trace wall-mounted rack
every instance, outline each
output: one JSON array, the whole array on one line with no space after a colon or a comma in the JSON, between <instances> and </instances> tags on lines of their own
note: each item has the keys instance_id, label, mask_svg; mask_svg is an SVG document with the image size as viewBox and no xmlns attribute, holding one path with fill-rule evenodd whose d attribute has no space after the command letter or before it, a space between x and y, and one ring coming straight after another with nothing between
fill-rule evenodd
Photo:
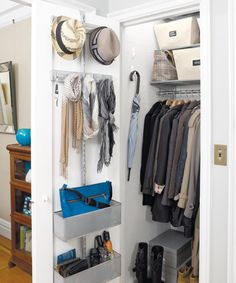
<instances>
[{"instance_id":1,"label":"wall-mounted rack","mask_svg":"<svg viewBox=\"0 0 236 283\"><path fill-rule=\"evenodd\" d=\"M54 213L54 232L57 237L63 241L67 241L71 239L81 237L100 230L105 229L109 227L113 227L121 224L121 204L116 201L111 201L110 207L78 215L72 216L74 217L63 218L61 211Z\"/></svg>"},{"instance_id":2,"label":"wall-mounted rack","mask_svg":"<svg viewBox=\"0 0 236 283\"><path fill-rule=\"evenodd\" d=\"M55 269L54 274L55 282L60 283L104 283L116 278L120 276L121 274L121 255L116 252L114 252L114 256L112 259L85 270L65 278L63 278Z\"/></svg>"},{"instance_id":3,"label":"wall-mounted rack","mask_svg":"<svg viewBox=\"0 0 236 283\"><path fill-rule=\"evenodd\" d=\"M121 224L121 203L115 201L111 201L110 207L88 213L66 218L63 218L62 211L54 212L54 233L56 237L64 241L67 241L73 238L81 239L82 249L82 257L85 258L86 254L86 235L97 231L103 229L116 226ZM66 278L63 278L56 270L54 273L54 283L73 283L78 282L101 283L109 281L120 276L121 274L121 257L119 253L114 252L114 258L105 262L73 275ZM65 78L70 74L74 73L79 74L81 78L88 74L92 76L97 81L107 79L112 79L112 75L97 74L93 73L79 72L56 70L51 70L51 81L55 83L55 84L64 83ZM82 185L86 185L86 142L84 139L81 145L82 149L81 150ZM55 98L58 99L59 90L55 88Z\"/></svg>"},{"instance_id":4,"label":"wall-mounted rack","mask_svg":"<svg viewBox=\"0 0 236 283\"><path fill-rule=\"evenodd\" d=\"M82 78L87 74L92 76L95 80L108 79L112 79L112 76L110 75L100 74L92 73L78 72L68 71L56 70L52 70L51 73L51 81L54 82L60 83L64 83L65 78L70 74L75 73L75 74L79 74L81 77Z\"/></svg>"}]
</instances>

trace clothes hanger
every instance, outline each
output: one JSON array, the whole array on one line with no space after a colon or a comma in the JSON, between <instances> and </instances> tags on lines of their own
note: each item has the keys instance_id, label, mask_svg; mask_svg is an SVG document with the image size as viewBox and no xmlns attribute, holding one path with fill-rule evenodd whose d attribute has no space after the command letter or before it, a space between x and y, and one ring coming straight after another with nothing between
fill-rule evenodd
<instances>
[{"instance_id":1,"label":"clothes hanger","mask_svg":"<svg viewBox=\"0 0 236 283\"><path fill-rule=\"evenodd\" d=\"M173 102L173 100L169 99L166 101L166 105L168 106L172 106L171 105Z\"/></svg>"}]
</instances>

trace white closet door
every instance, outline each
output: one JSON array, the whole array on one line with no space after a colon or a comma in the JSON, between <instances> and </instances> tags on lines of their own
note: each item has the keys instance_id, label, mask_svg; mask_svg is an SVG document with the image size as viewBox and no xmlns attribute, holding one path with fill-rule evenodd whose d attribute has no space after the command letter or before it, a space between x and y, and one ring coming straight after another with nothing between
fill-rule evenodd
<instances>
[{"instance_id":1,"label":"white closet door","mask_svg":"<svg viewBox=\"0 0 236 283\"><path fill-rule=\"evenodd\" d=\"M32 209L33 265L33 283L53 283L53 258L55 258L53 230L53 211L59 209L59 201L58 186L65 181L59 175L59 156L58 156L60 140L58 138L60 127L60 120L56 118L60 117L60 109L56 108L53 96L54 89L50 79L50 73L53 68L62 70L81 71L83 67L79 59L71 62L65 61L55 54L53 54L51 40L51 24L53 17L62 15L74 18L81 19L81 15L78 9L67 7L66 0L63 5L54 4L57 1L48 1L39 0L33 1L32 14L32 198L33 202ZM96 141L89 143L87 147L87 158L90 161L87 167L87 182L93 182L103 180L112 180L114 192L114 199L119 200L120 196L119 191L119 172L120 168L119 149L120 140L118 132L115 137L116 141L111 167L105 168L101 174L97 174L96 170L98 147ZM117 96L116 119L117 126L120 126L119 77L120 71L119 58L110 66L105 66L101 65L94 60L89 53L87 46L86 51L86 72L108 74L113 76L114 83ZM119 24L109 19L97 16L92 12L86 14L85 20L91 29L102 25L109 26L119 34ZM114 247L118 252L120 249L120 228L118 227L110 229ZM71 176L70 183L75 183L80 179L74 172ZM80 161L73 157L71 159L71 167L76 167ZM117 279L113 282L120 282ZM65 249L61 246L61 250Z\"/></svg>"}]
</instances>

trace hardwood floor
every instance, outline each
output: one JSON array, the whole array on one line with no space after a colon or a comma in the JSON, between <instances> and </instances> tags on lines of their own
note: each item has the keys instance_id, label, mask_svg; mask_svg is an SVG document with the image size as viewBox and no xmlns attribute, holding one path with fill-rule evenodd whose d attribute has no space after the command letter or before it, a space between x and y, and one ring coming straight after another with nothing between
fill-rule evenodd
<instances>
[{"instance_id":1,"label":"hardwood floor","mask_svg":"<svg viewBox=\"0 0 236 283\"><path fill-rule=\"evenodd\" d=\"M8 263L10 259L11 254L10 253L10 248L11 242L7 239L1 236L0 237L0 283L32 283L32 279L30 275L17 267L10 268L8 267Z\"/></svg>"}]
</instances>

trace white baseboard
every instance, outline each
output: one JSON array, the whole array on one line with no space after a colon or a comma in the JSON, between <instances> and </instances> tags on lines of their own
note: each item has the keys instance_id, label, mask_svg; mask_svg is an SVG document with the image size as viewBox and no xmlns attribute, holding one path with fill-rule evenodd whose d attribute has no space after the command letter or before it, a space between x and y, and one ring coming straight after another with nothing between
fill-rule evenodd
<instances>
[{"instance_id":1,"label":"white baseboard","mask_svg":"<svg viewBox=\"0 0 236 283\"><path fill-rule=\"evenodd\" d=\"M0 219L0 235L8 239L11 239L11 226L10 222L7 221L1 218Z\"/></svg>"}]
</instances>

